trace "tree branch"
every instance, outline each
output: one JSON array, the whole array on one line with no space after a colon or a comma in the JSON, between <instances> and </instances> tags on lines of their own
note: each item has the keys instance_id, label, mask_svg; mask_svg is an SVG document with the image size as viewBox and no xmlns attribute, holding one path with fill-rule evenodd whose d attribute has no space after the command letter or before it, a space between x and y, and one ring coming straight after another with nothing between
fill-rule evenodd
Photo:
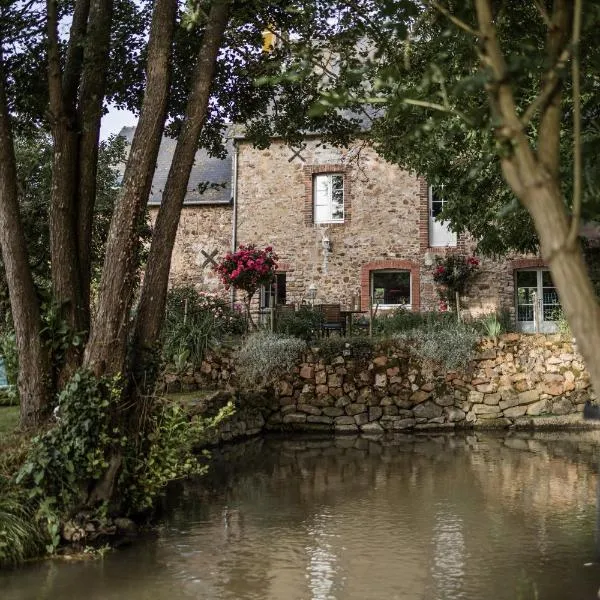
<instances>
[{"instance_id":1,"label":"tree branch","mask_svg":"<svg viewBox=\"0 0 600 600\"><path fill-rule=\"evenodd\" d=\"M448 19L455 25L466 32L475 37L479 37L480 32L474 29L469 25L455 16L450 11L435 0L427 0L426 4L433 8L442 14Z\"/></svg>"},{"instance_id":2,"label":"tree branch","mask_svg":"<svg viewBox=\"0 0 600 600\"><path fill-rule=\"evenodd\" d=\"M545 8L539 0L532 0L539 13L543 21L549 29L552 27L552 22L548 13Z\"/></svg>"},{"instance_id":3,"label":"tree branch","mask_svg":"<svg viewBox=\"0 0 600 600\"><path fill-rule=\"evenodd\" d=\"M574 131L573 136L573 152L574 156L573 173L573 199L572 218L567 243L568 248L574 246L578 236L581 215L582 193L582 164L581 141L581 107L579 47L581 34L582 0L575 0L572 39L573 54L572 63L572 88Z\"/></svg>"},{"instance_id":4,"label":"tree branch","mask_svg":"<svg viewBox=\"0 0 600 600\"><path fill-rule=\"evenodd\" d=\"M557 87L560 83L559 71L565 66L571 55L571 48L565 48L554 66L548 71L546 80L539 94L524 112L520 119L525 129L539 108L543 108L556 91Z\"/></svg>"},{"instance_id":5,"label":"tree branch","mask_svg":"<svg viewBox=\"0 0 600 600\"><path fill-rule=\"evenodd\" d=\"M53 121L59 118L63 111L62 86L62 78L58 37L58 19L57 0L47 0L47 6L48 70L49 102L50 106L50 111Z\"/></svg>"}]
</instances>

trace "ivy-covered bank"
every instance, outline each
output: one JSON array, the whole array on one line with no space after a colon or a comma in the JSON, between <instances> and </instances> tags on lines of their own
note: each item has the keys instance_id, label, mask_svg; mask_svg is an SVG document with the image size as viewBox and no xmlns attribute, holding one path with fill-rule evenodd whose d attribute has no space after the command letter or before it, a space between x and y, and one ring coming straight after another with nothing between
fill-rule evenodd
<instances>
[{"instance_id":1,"label":"ivy-covered bank","mask_svg":"<svg viewBox=\"0 0 600 600\"><path fill-rule=\"evenodd\" d=\"M164 383L169 391L217 388L222 390L212 396L212 401L220 402L233 397L243 409L231 420L221 424L220 439L226 440L263 430L334 431L338 433L375 433L468 427L561 426L580 424L584 403L593 398L588 375L574 345L558 336L536 336L511 333L481 341L472 360L461 371L449 371L417 356L400 340L380 342L370 346L365 339L332 338L299 354L298 361L252 395L252 404L247 403L249 382L238 374L239 351L224 349L208 353L198 372L180 377L170 376ZM203 411L211 404L211 396L202 399ZM254 387L262 387L258 376Z\"/></svg>"}]
</instances>

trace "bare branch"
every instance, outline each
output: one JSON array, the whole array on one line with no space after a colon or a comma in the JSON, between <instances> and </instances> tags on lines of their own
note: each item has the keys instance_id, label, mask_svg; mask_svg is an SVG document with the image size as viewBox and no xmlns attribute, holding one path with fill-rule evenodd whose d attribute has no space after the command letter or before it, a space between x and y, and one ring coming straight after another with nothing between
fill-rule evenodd
<instances>
[{"instance_id":1,"label":"bare branch","mask_svg":"<svg viewBox=\"0 0 600 600\"><path fill-rule=\"evenodd\" d=\"M565 48L554 66L547 73L547 77L541 91L531 104L526 109L520 119L524 127L528 125L538 109L542 108L554 94L560 82L559 72L564 68L571 55L571 48Z\"/></svg>"},{"instance_id":2,"label":"bare branch","mask_svg":"<svg viewBox=\"0 0 600 600\"><path fill-rule=\"evenodd\" d=\"M450 11L435 0L427 0L426 4L435 9L442 14L447 18L455 25L461 29L465 31L471 35L477 37L480 35L480 32L474 29L469 25L455 16Z\"/></svg>"},{"instance_id":3,"label":"bare branch","mask_svg":"<svg viewBox=\"0 0 600 600\"><path fill-rule=\"evenodd\" d=\"M551 29L552 25L552 21L548 13L542 3L538 0L532 0L546 26Z\"/></svg>"},{"instance_id":4,"label":"bare branch","mask_svg":"<svg viewBox=\"0 0 600 600\"><path fill-rule=\"evenodd\" d=\"M434 110L445 113L454 115L462 119L467 123L471 123L470 119L463 113L455 109L450 106L444 106L444 105L427 101L415 99L406 98L401 101L405 104L417 106Z\"/></svg>"},{"instance_id":5,"label":"bare branch","mask_svg":"<svg viewBox=\"0 0 600 600\"><path fill-rule=\"evenodd\" d=\"M573 167L573 201L572 218L567 243L567 247L573 247L577 239L581 215L582 193L582 164L581 141L581 111L579 46L581 34L582 6L582 0L575 0L573 20L572 47L573 45L572 76L573 120L574 120L573 147L574 162Z\"/></svg>"}]
</instances>

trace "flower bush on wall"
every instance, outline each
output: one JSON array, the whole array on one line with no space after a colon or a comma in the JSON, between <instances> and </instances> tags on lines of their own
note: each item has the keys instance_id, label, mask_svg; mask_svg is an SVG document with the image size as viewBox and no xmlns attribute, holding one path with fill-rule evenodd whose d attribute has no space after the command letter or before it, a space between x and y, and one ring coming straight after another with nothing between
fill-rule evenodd
<instances>
[{"instance_id":1,"label":"flower bush on wall","mask_svg":"<svg viewBox=\"0 0 600 600\"><path fill-rule=\"evenodd\" d=\"M434 282L438 285L438 292L445 308L455 305L457 296L463 295L476 274L479 266L479 260L473 256L466 256L458 254L451 254L446 257L437 259L437 264L434 270L433 275Z\"/></svg>"},{"instance_id":2,"label":"flower bush on wall","mask_svg":"<svg viewBox=\"0 0 600 600\"><path fill-rule=\"evenodd\" d=\"M254 326L250 313L250 305L252 298L261 285L267 285L271 283L274 277L277 266L278 257L271 246L261 249L252 244L248 245L241 245L235 253L227 253L215 267L216 272L227 289L232 288L245 292L244 303L248 322Z\"/></svg>"}]
</instances>

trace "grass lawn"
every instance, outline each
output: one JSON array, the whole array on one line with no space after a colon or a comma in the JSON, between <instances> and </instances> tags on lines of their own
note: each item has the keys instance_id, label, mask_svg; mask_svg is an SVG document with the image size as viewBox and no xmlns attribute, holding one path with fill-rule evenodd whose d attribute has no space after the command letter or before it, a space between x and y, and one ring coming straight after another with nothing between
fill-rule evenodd
<instances>
[{"instance_id":1,"label":"grass lawn","mask_svg":"<svg viewBox=\"0 0 600 600\"><path fill-rule=\"evenodd\" d=\"M2 406L0 409L0 438L8 434L13 432L16 428L18 424L19 416L19 407L15 406L7 407Z\"/></svg>"}]
</instances>

